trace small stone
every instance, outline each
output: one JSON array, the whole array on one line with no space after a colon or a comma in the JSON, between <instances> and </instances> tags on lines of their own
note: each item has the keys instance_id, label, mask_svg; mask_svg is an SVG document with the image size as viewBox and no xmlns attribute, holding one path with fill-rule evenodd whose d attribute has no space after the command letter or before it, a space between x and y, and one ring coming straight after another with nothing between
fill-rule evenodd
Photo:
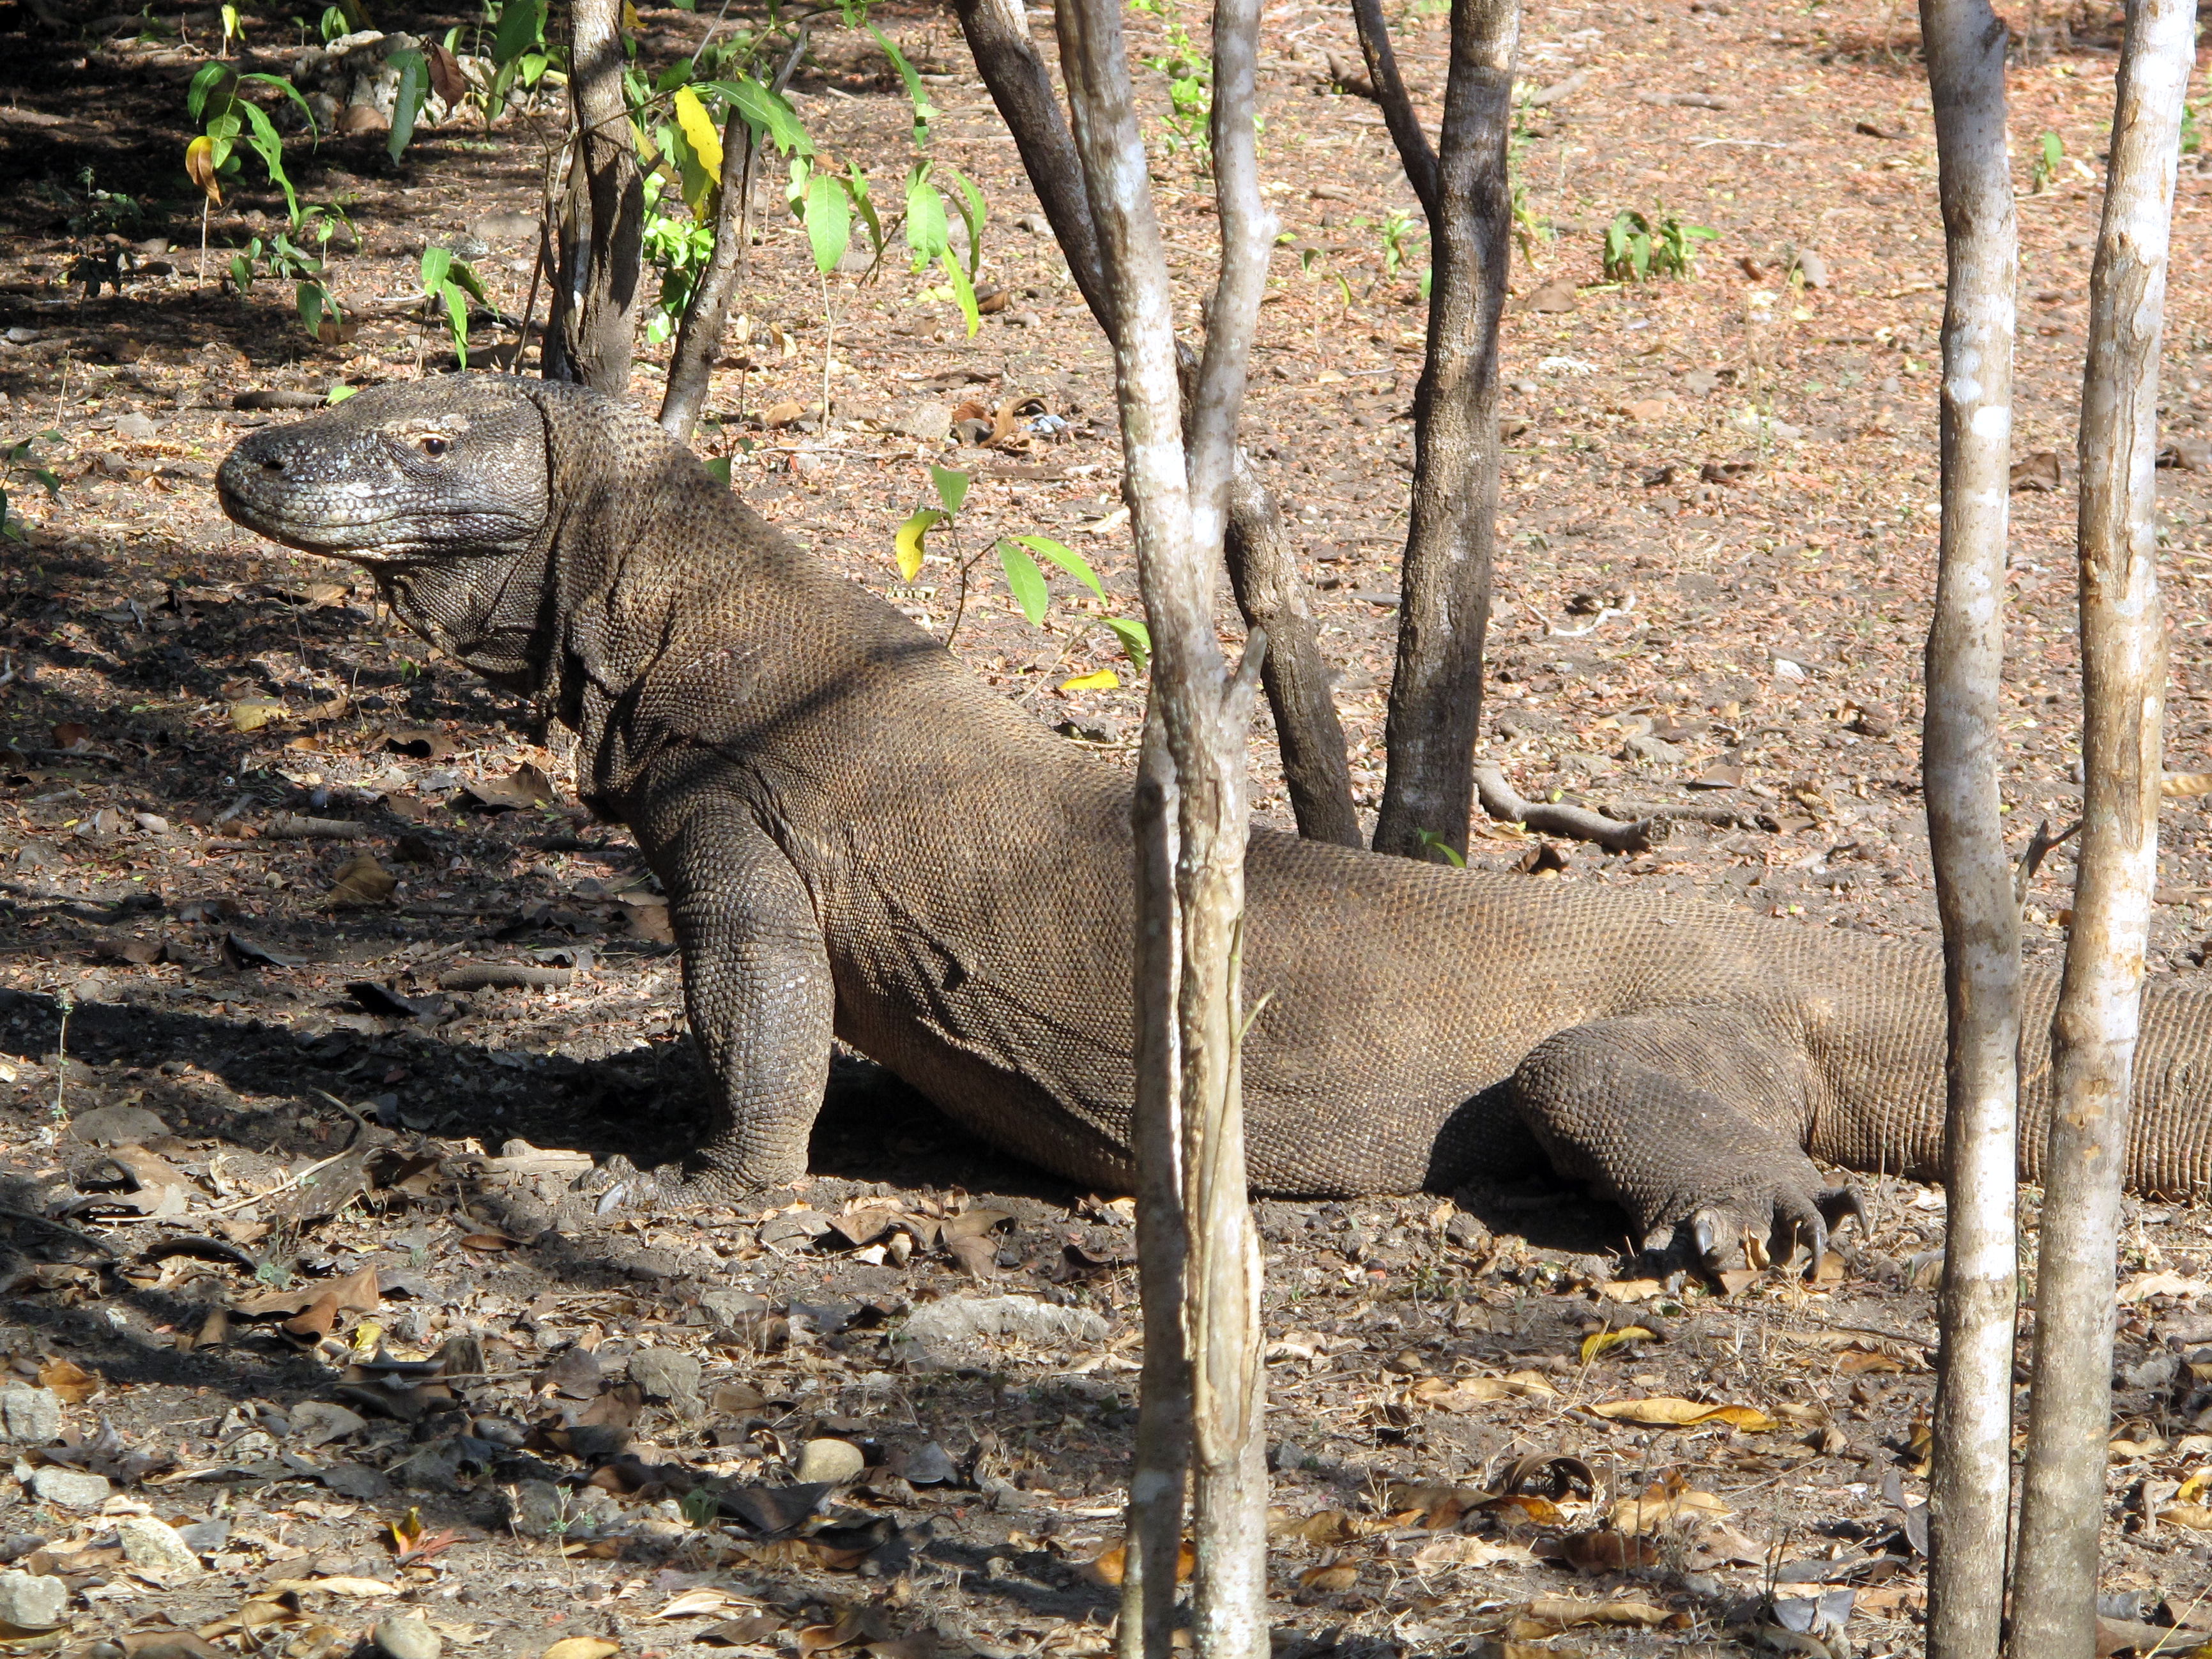
<instances>
[{"instance_id":1,"label":"small stone","mask_svg":"<svg viewBox=\"0 0 2212 1659\"><path fill-rule=\"evenodd\" d=\"M1567 276L1555 276L1541 283L1524 298L1519 308L1526 312L1541 313L1563 313L1573 311L1577 303L1577 292L1573 281Z\"/></svg>"},{"instance_id":2,"label":"small stone","mask_svg":"<svg viewBox=\"0 0 2212 1659\"><path fill-rule=\"evenodd\" d=\"M1031 234L1043 234L1050 232L1049 222L1042 214L1027 213L1018 216L1014 222L1015 228ZM35 331L21 331L35 337ZM10 330L10 337L18 331Z\"/></svg>"},{"instance_id":3,"label":"small stone","mask_svg":"<svg viewBox=\"0 0 2212 1659\"><path fill-rule=\"evenodd\" d=\"M41 1500L65 1509L90 1510L98 1508L111 1493L111 1485L105 1476L56 1466L48 1466L35 1470L30 1484L35 1495Z\"/></svg>"},{"instance_id":4,"label":"small stone","mask_svg":"<svg viewBox=\"0 0 2212 1659\"><path fill-rule=\"evenodd\" d=\"M1830 285L1830 275L1822 257L1816 250L1802 248L1796 251L1791 263L1792 268L1801 274L1805 286L1812 289L1825 289Z\"/></svg>"},{"instance_id":5,"label":"small stone","mask_svg":"<svg viewBox=\"0 0 2212 1659\"><path fill-rule=\"evenodd\" d=\"M1671 765L1682 763L1688 759L1687 753L1676 745L1654 736L1640 735L1628 738L1624 745L1629 758L1659 764Z\"/></svg>"},{"instance_id":6,"label":"small stone","mask_svg":"<svg viewBox=\"0 0 2212 1659\"><path fill-rule=\"evenodd\" d=\"M1773 673L1778 679L1804 682L1808 678L1807 671L1799 664L1790 659L1778 657L1773 659Z\"/></svg>"},{"instance_id":7,"label":"small stone","mask_svg":"<svg viewBox=\"0 0 2212 1659\"><path fill-rule=\"evenodd\" d=\"M1629 419L1640 424L1656 423L1668 419L1674 411L1672 404L1664 398L1652 398L1636 401L1626 405L1624 412Z\"/></svg>"},{"instance_id":8,"label":"small stone","mask_svg":"<svg viewBox=\"0 0 2212 1659\"><path fill-rule=\"evenodd\" d=\"M380 1620L374 1628L371 1638L375 1649L387 1659L438 1659L442 1650L442 1638L424 1618L418 1615L392 1614Z\"/></svg>"},{"instance_id":9,"label":"small stone","mask_svg":"<svg viewBox=\"0 0 2212 1659\"><path fill-rule=\"evenodd\" d=\"M903 434L924 442L942 442L950 435L952 425L951 407L942 404L925 403L915 405L900 422L899 429Z\"/></svg>"},{"instance_id":10,"label":"small stone","mask_svg":"<svg viewBox=\"0 0 2212 1659\"><path fill-rule=\"evenodd\" d=\"M860 1449L849 1442L834 1438L819 1438L808 1441L801 1448L795 1473L799 1484L839 1484L856 1479L865 1468L865 1457Z\"/></svg>"},{"instance_id":11,"label":"small stone","mask_svg":"<svg viewBox=\"0 0 2212 1659\"><path fill-rule=\"evenodd\" d=\"M629 1376L648 1397L677 1402L696 1401L702 1375L700 1361L692 1355L674 1349L644 1348L631 1355L629 1363Z\"/></svg>"},{"instance_id":12,"label":"small stone","mask_svg":"<svg viewBox=\"0 0 2212 1659\"><path fill-rule=\"evenodd\" d=\"M171 1526L154 1517L133 1516L121 1518L117 1524L118 1539L126 1560L134 1567L173 1578L198 1577L204 1570L198 1556Z\"/></svg>"},{"instance_id":13,"label":"small stone","mask_svg":"<svg viewBox=\"0 0 2212 1659\"><path fill-rule=\"evenodd\" d=\"M537 234L541 222L538 215L518 212L504 212L487 216L474 222L469 228L471 234L487 243L514 242L530 238Z\"/></svg>"},{"instance_id":14,"label":"small stone","mask_svg":"<svg viewBox=\"0 0 2212 1659\"><path fill-rule=\"evenodd\" d=\"M137 441L150 440L160 430L159 424L141 412L131 411L117 417L112 427L116 435Z\"/></svg>"},{"instance_id":15,"label":"small stone","mask_svg":"<svg viewBox=\"0 0 2212 1659\"><path fill-rule=\"evenodd\" d=\"M725 1328L735 1328L745 1321L766 1313L769 1306L766 1299L754 1293L719 1288L703 1292L700 1297L700 1307Z\"/></svg>"},{"instance_id":16,"label":"small stone","mask_svg":"<svg viewBox=\"0 0 2212 1659\"><path fill-rule=\"evenodd\" d=\"M8 1440L22 1444L44 1445L58 1439L61 1431L61 1400L53 1391L18 1382L0 1388L0 1426Z\"/></svg>"},{"instance_id":17,"label":"small stone","mask_svg":"<svg viewBox=\"0 0 2212 1659\"><path fill-rule=\"evenodd\" d=\"M957 1368L995 1348L994 1338L1012 1337L1042 1348L1066 1349L1101 1341L1111 1329L1105 1317L1090 1310L1045 1304L1027 1297L948 1297L917 1308L900 1328L894 1340L894 1351L914 1364L934 1368Z\"/></svg>"},{"instance_id":18,"label":"small stone","mask_svg":"<svg viewBox=\"0 0 2212 1659\"><path fill-rule=\"evenodd\" d=\"M516 1530L526 1537L544 1538L565 1530L574 1512L563 1490L548 1480L523 1480L509 1488L511 1522Z\"/></svg>"},{"instance_id":19,"label":"small stone","mask_svg":"<svg viewBox=\"0 0 2212 1659\"><path fill-rule=\"evenodd\" d=\"M138 1106L117 1105L95 1108L75 1115L69 1123L68 1138L83 1143L99 1146L143 1145L169 1134L168 1126L154 1113Z\"/></svg>"},{"instance_id":20,"label":"small stone","mask_svg":"<svg viewBox=\"0 0 2212 1659\"><path fill-rule=\"evenodd\" d=\"M331 1402L309 1401L301 1403L290 1413L293 1424L309 1448L318 1447L356 1435L366 1427L366 1419L347 1408Z\"/></svg>"},{"instance_id":21,"label":"small stone","mask_svg":"<svg viewBox=\"0 0 2212 1659\"><path fill-rule=\"evenodd\" d=\"M69 1587L58 1577L18 1571L0 1572L0 1620L22 1630L41 1630L53 1628L64 1620L69 1601Z\"/></svg>"},{"instance_id":22,"label":"small stone","mask_svg":"<svg viewBox=\"0 0 2212 1659\"><path fill-rule=\"evenodd\" d=\"M776 429L790 426L800 420L805 412L804 406L795 399L785 399L769 406L761 412L762 425L769 429Z\"/></svg>"},{"instance_id":23,"label":"small stone","mask_svg":"<svg viewBox=\"0 0 2212 1659\"><path fill-rule=\"evenodd\" d=\"M1031 328L1042 327L1043 319L1039 313L1032 310L1020 310L1008 313L1006 316L1006 321L1010 325Z\"/></svg>"},{"instance_id":24,"label":"small stone","mask_svg":"<svg viewBox=\"0 0 2212 1659\"><path fill-rule=\"evenodd\" d=\"M927 1443L909 1455L902 1471L905 1479L913 1486L944 1485L957 1479L957 1469L942 1446L934 1441Z\"/></svg>"}]
</instances>

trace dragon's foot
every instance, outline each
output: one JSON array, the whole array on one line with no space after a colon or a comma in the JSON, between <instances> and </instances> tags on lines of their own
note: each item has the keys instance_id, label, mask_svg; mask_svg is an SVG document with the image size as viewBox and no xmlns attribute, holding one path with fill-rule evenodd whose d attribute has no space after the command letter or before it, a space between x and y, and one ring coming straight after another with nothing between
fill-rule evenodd
<instances>
[{"instance_id":1,"label":"dragon's foot","mask_svg":"<svg viewBox=\"0 0 2212 1659\"><path fill-rule=\"evenodd\" d=\"M576 1179L570 1189L584 1194L599 1194L594 1212L603 1216L624 1208L657 1212L708 1204L738 1205L773 1183L748 1182L731 1170L713 1166L690 1171L680 1163L665 1164L643 1170L617 1152Z\"/></svg>"},{"instance_id":2,"label":"dragon's foot","mask_svg":"<svg viewBox=\"0 0 2212 1659\"><path fill-rule=\"evenodd\" d=\"M1725 1194L1705 1200L1686 1212L1661 1218L1644 1235L1646 1263L1665 1277L1694 1267L1715 1273L1789 1264L1802 1244L1807 1250L1805 1274L1809 1279L1818 1273L1833 1236L1846 1218L1855 1219L1863 1237L1868 1225L1863 1201L1855 1187L1823 1188L1792 1176L1773 1180L1747 1178Z\"/></svg>"}]
</instances>

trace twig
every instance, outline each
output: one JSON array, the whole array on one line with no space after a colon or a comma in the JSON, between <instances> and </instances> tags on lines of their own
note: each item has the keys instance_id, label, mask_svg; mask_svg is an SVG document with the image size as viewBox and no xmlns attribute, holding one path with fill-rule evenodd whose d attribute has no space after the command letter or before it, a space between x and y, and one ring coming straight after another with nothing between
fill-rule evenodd
<instances>
[{"instance_id":1,"label":"twig","mask_svg":"<svg viewBox=\"0 0 2212 1659\"><path fill-rule=\"evenodd\" d=\"M248 1206L277 1196L296 1186L317 1172L343 1159L356 1150L368 1127L366 1121L356 1109L319 1087L313 1091L339 1109L356 1124L356 1133L342 1150L292 1175L270 1189L211 1206L208 1213L220 1214Z\"/></svg>"},{"instance_id":2,"label":"twig","mask_svg":"<svg viewBox=\"0 0 2212 1659\"><path fill-rule=\"evenodd\" d=\"M2045 819L2039 824L2019 858L2014 881L2014 900L2016 904L2024 904L2029 890L2041 863L2050 852L2072 837L2083 828L2083 820L2077 820L2069 828L2055 836L2050 834L2050 820Z\"/></svg>"},{"instance_id":3,"label":"twig","mask_svg":"<svg viewBox=\"0 0 2212 1659\"><path fill-rule=\"evenodd\" d=\"M1526 800L1512 789L1497 764L1477 762L1473 770L1480 804L1493 820L1519 823L1534 831L1591 842L1610 852L1642 852L1664 838L1663 821L1648 819L1624 823L1576 806Z\"/></svg>"},{"instance_id":4,"label":"twig","mask_svg":"<svg viewBox=\"0 0 2212 1659\"><path fill-rule=\"evenodd\" d=\"M0 1204L0 1216L30 1223L51 1229L104 1255L112 1260L120 1259L117 1251L95 1237L79 1231L53 1218L11 1206Z\"/></svg>"}]
</instances>

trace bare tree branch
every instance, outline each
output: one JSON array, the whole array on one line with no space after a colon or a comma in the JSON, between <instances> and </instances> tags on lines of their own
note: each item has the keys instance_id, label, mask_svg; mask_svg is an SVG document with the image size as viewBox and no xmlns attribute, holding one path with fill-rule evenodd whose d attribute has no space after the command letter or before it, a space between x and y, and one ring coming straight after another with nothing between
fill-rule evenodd
<instances>
[{"instance_id":1,"label":"bare tree branch","mask_svg":"<svg viewBox=\"0 0 2212 1659\"><path fill-rule=\"evenodd\" d=\"M1263 678L1280 752L1286 790L1302 836L1357 846L1362 840L1352 802L1347 753L1305 586L1271 495L1239 453L1231 483L1224 555L1235 594L1249 629L1265 631L1270 641ZM1074 143L1018 0L954 0L964 35L983 80L1010 131L1074 279L1109 342L1118 338L1112 300L1099 261L1098 241ZM1187 349L1181 356L1187 382L1197 366Z\"/></svg>"},{"instance_id":2,"label":"bare tree branch","mask_svg":"<svg viewBox=\"0 0 2212 1659\"><path fill-rule=\"evenodd\" d=\"M1623 822L1573 805L1528 801L1514 792L1497 764L1477 762L1472 771L1483 811L1495 821L1519 823L1535 831L1594 843L1610 852L1641 852L1664 838L1664 827L1650 819Z\"/></svg>"},{"instance_id":3,"label":"bare tree branch","mask_svg":"<svg viewBox=\"0 0 2212 1659\"><path fill-rule=\"evenodd\" d=\"M2155 884L2166 659L2155 556L2159 365L2183 99L2196 52L2193 0L2133 0L2126 13L2102 223L2093 269L2080 437L2080 622L2083 655L2085 797L2072 925L2052 1036L2053 1089L2038 1261L2033 1382L2013 1597L2013 1650L2026 1656L2089 1655L2095 1645L2098 1539L2105 1513L2118 1217L2148 924Z\"/></svg>"},{"instance_id":4,"label":"bare tree branch","mask_svg":"<svg viewBox=\"0 0 2212 1659\"><path fill-rule=\"evenodd\" d=\"M1439 210L1437 157L1419 123L1401 77L1380 0L1352 0L1352 9L1370 81L1405 173L1432 226Z\"/></svg>"},{"instance_id":5,"label":"bare tree branch","mask_svg":"<svg viewBox=\"0 0 2212 1659\"><path fill-rule=\"evenodd\" d=\"M1946 1185L1948 1197L1929 1517L1932 1550L1929 1645L1931 1659L1997 1659L2008 1532L2017 1249L2014 1211L2021 984L2019 920L2000 819L2001 704L2017 240L2006 140L2005 26L1984 0L1922 0L1921 16L1936 119L1948 266L1941 404L1942 528L1936 613L1925 651L1924 785L1945 946L1948 1025Z\"/></svg>"},{"instance_id":6,"label":"bare tree branch","mask_svg":"<svg viewBox=\"0 0 2212 1659\"><path fill-rule=\"evenodd\" d=\"M677 441L688 443L711 386L711 376L733 299L744 282L750 255L752 191L759 151L758 139L733 106L722 132L723 159L713 245L708 259L686 306L671 359L659 422ZM793 43L772 84L781 93L802 59L811 34L809 22L800 21Z\"/></svg>"}]
</instances>

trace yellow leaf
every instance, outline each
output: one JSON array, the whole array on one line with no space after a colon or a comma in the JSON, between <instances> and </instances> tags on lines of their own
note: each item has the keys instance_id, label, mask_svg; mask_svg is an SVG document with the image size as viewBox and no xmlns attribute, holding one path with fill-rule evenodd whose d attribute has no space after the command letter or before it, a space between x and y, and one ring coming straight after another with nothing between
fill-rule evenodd
<instances>
[{"instance_id":1,"label":"yellow leaf","mask_svg":"<svg viewBox=\"0 0 2212 1659\"><path fill-rule=\"evenodd\" d=\"M2212 1532L2212 1507L2193 1504L2177 1504L2162 1509L2157 1516L2160 1520L2194 1530Z\"/></svg>"},{"instance_id":2,"label":"yellow leaf","mask_svg":"<svg viewBox=\"0 0 2212 1659\"><path fill-rule=\"evenodd\" d=\"M634 33L641 32L641 21L631 0L623 0L621 10L621 26L623 30ZM562 1655L561 1659L576 1659L576 1656ZM556 1644L556 1648L566 1644ZM611 1644L608 1650L613 1650Z\"/></svg>"},{"instance_id":3,"label":"yellow leaf","mask_svg":"<svg viewBox=\"0 0 2212 1659\"><path fill-rule=\"evenodd\" d=\"M2194 1472L2182 1482L2175 1495L2176 1501L2185 1504L2199 1502L2212 1486L2212 1464L2209 1464Z\"/></svg>"},{"instance_id":4,"label":"yellow leaf","mask_svg":"<svg viewBox=\"0 0 2212 1659\"><path fill-rule=\"evenodd\" d=\"M1634 1340L1651 1339L1652 1331L1640 1326L1632 1325L1613 1330L1594 1332L1585 1338L1581 1346L1581 1362L1586 1365L1597 1357L1615 1347Z\"/></svg>"},{"instance_id":5,"label":"yellow leaf","mask_svg":"<svg viewBox=\"0 0 2212 1659\"><path fill-rule=\"evenodd\" d=\"M923 561L923 539L927 531L951 516L937 508L924 508L916 512L900 526L894 537L897 567L902 581L912 582L920 573Z\"/></svg>"},{"instance_id":6,"label":"yellow leaf","mask_svg":"<svg viewBox=\"0 0 2212 1659\"><path fill-rule=\"evenodd\" d=\"M1062 682L1060 689L1065 691L1085 690L1099 690L1114 689L1121 684L1118 678L1111 669L1102 669L1091 672L1075 676Z\"/></svg>"},{"instance_id":7,"label":"yellow leaf","mask_svg":"<svg viewBox=\"0 0 2212 1659\"><path fill-rule=\"evenodd\" d=\"M1721 1423L1753 1432L1771 1430L1777 1425L1772 1419L1754 1408L1736 1405L1711 1405L1674 1397L1657 1396L1599 1403L1589 1407L1594 1413L1609 1419L1655 1427L1693 1427Z\"/></svg>"},{"instance_id":8,"label":"yellow leaf","mask_svg":"<svg viewBox=\"0 0 2212 1659\"><path fill-rule=\"evenodd\" d=\"M723 162L723 153L719 134L702 100L690 87L682 87L674 93L674 110L679 125L703 170L713 179L720 176Z\"/></svg>"},{"instance_id":9,"label":"yellow leaf","mask_svg":"<svg viewBox=\"0 0 2212 1659\"><path fill-rule=\"evenodd\" d=\"M229 718L234 729L242 732L255 731L282 717L284 712L283 706L280 702L266 698L246 698L231 703L228 709Z\"/></svg>"},{"instance_id":10,"label":"yellow leaf","mask_svg":"<svg viewBox=\"0 0 2212 1659\"><path fill-rule=\"evenodd\" d=\"M384 1329L378 1322L372 1320L364 1320L356 1328L351 1338L351 1348L357 1354L372 1357L376 1353Z\"/></svg>"},{"instance_id":11,"label":"yellow leaf","mask_svg":"<svg viewBox=\"0 0 2212 1659\"><path fill-rule=\"evenodd\" d=\"M587 1637L572 1637L554 1643L544 1652L542 1659L605 1659L619 1651L619 1644L601 1638ZM628 0L625 0L625 11L629 11Z\"/></svg>"},{"instance_id":12,"label":"yellow leaf","mask_svg":"<svg viewBox=\"0 0 2212 1659\"><path fill-rule=\"evenodd\" d=\"M213 139L203 134L191 141L185 151L185 170L194 184L203 190L210 205L222 205L222 197L215 166Z\"/></svg>"}]
</instances>

